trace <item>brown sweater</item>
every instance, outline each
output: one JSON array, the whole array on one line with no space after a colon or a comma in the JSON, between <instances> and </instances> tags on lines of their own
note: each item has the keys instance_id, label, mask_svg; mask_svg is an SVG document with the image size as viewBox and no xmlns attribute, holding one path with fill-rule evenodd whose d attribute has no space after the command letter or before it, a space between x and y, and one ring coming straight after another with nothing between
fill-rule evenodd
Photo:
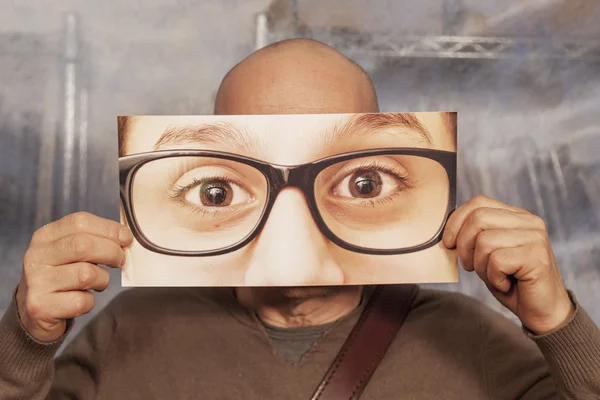
<instances>
[{"instance_id":1,"label":"brown sweater","mask_svg":"<svg viewBox=\"0 0 600 400\"><path fill-rule=\"evenodd\" d=\"M83 330L57 359L53 359L61 341L46 346L33 341L21 327L14 302L0 323L0 399L105 399L109 400L188 399L288 399L307 400L339 349L360 313L360 308L333 325L297 364L287 362L275 352L262 325L255 316L240 307L229 289L133 289L122 293ZM362 400L383 399L433 399L437 400L502 399L600 399L600 331L574 298L576 312L572 320L562 329L540 337L528 336L518 326L476 301L460 294L421 289L405 324L364 392Z\"/></svg>"}]
</instances>

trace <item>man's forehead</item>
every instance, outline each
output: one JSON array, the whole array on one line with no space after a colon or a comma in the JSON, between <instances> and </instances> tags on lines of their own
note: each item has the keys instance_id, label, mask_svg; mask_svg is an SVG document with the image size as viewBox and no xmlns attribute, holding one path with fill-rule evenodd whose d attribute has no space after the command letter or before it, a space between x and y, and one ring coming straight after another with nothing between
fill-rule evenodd
<instances>
[{"instance_id":1,"label":"man's forehead","mask_svg":"<svg viewBox=\"0 0 600 400\"><path fill-rule=\"evenodd\" d=\"M247 84L225 89L218 99L215 105L215 115L263 114L303 114L365 113L378 111L377 102L374 94L369 94L367 89L356 86L351 82L343 85L332 80L315 77L309 82L301 82L300 80L283 82L264 78L268 82L260 82L260 78L256 78L256 84Z\"/></svg>"},{"instance_id":2,"label":"man's forehead","mask_svg":"<svg viewBox=\"0 0 600 400\"><path fill-rule=\"evenodd\" d=\"M157 140L165 131L175 128L195 128L200 126L217 125L225 123L247 131L251 134L259 134L264 132L279 131L284 134L285 131L302 130L309 132L323 132L328 128L345 123L351 120L359 121L363 123L372 121L371 126L390 124L396 123L411 128L422 129L422 126L443 123L445 118L442 113L432 112L422 112L418 113L319 113L291 114L271 114L265 113L259 114L237 115L169 116L130 116L130 130L145 136L156 136Z\"/></svg>"},{"instance_id":3,"label":"man's forehead","mask_svg":"<svg viewBox=\"0 0 600 400\"><path fill-rule=\"evenodd\" d=\"M132 126L133 130L142 130L147 132L154 131L158 131L162 132L171 127L195 127L213 124L227 123L241 127L246 127L254 131L260 132L264 130L285 128L292 129L298 126L319 127L328 125L351 118L358 114L350 113L323 113L315 114L311 113L301 114L276 114L262 113L260 114L226 115L178 116L135 116L131 119L135 122Z\"/></svg>"},{"instance_id":4,"label":"man's forehead","mask_svg":"<svg viewBox=\"0 0 600 400\"><path fill-rule=\"evenodd\" d=\"M376 96L369 77L362 69L340 54L332 51L323 51L304 46L297 47L294 53L271 51L255 54L235 67L224 79L219 89L215 104L215 114L286 114L341 113L365 113L378 111Z\"/></svg>"}]
</instances>

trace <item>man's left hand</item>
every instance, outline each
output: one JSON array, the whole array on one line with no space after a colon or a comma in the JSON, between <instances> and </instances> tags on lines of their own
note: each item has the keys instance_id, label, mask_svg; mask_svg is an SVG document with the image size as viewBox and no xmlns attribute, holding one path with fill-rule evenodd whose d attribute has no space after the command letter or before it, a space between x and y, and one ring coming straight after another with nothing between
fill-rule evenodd
<instances>
[{"instance_id":1,"label":"man's left hand","mask_svg":"<svg viewBox=\"0 0 600 400\"><path fill-rule=\"evenodd\" d=\"M455 210L448 220L443 237L443 242L447 248L456 248L464 269L468 271L474 270L495 297L518 317L524 326L536 334L543 334L554 330L565 324L574 311L574 307L568 295L557 264L543 219L523 209L507 205L485 196L477 196Z\"/></svg>"}]
</instances>

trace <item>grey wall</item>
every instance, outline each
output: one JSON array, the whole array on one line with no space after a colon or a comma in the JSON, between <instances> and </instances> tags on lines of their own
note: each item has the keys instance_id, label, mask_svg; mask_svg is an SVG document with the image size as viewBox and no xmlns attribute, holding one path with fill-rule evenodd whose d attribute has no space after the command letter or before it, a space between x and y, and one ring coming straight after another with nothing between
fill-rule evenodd
<instances>
[{"instance_id":1,"label":"grey wall","mask_svg":"<svg viewBox=\"0 0 600 400\"><path fill-rule=\"evenodd\" d=\"M96 2L22 0L18 2L0 0L0 187L0 310L7 305L19 280L21 258L34 228L79 208L116 220L118 213L115 115L144 114L210 114L214 94L226 70L252 51L255 44L255 14L269 7L269 0L185 1L110 1ZM598 62L565 59L531 60L524 51L503 60L377 57L366 51L374 41L390 43L389 32L399 37L409 34L513 35L537 38L550 46L553 40L575 37L581 40L597 36L592 21L600 19L599 10L582 1L570 12L556 12L568 2L553 1L554 9L545 9L533 1L415 1L411 2L373 1L378 7L365 8L364 2L353 1L339 8L339 1L299 1L299 15L304 24L345 26L358 30L387 30L386 34L373 35L370 42L343 48L369 70L375 82L384 111L420 111L446 109L459 111L459 201L480 192L529 209L547 219L564 278L596 321L600 323L600 263L600 200L599 121L600 68ZM470 294L501 310L474 276L463 275L459 284L442 287ZM80 23L73 37L80 43L65 53L64 14L77 11ZM118 274L113 274L114 284L97 298L101 308L120 290ZM289 19L276 15L274 37L290 35ZM89 315L76 325L83 326Z\"/></svg>"}]
</instances>

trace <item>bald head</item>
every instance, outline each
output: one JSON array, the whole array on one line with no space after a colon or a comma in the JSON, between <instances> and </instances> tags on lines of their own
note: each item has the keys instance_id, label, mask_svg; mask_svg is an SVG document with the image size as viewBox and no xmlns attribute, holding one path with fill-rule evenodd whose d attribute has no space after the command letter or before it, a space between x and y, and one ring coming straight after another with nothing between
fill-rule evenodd
<instances>
[{"instance_id":1,"label":"bald head","mask_svg":"<svg viewBox=\"0 0 600 400\"><path fill-rule=\"evenodd\" d=\"M232 69L223 80L216 97L214 113L218 115L237 114L273 114L358 113L378 112L378 104L373 84L365 71L355 63L336 50L322 43L306 39L290 39L267 46L253 53Z\"/></svg>"}]
</instances>

